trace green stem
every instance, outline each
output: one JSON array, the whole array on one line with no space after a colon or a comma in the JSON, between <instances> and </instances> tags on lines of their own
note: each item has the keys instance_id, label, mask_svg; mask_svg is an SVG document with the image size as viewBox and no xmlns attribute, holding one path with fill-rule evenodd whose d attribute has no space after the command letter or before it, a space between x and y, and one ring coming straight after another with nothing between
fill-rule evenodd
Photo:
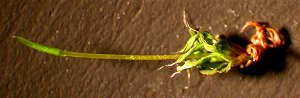
<instances>
[{"instance_id":1,"label":"green stem","mask_svg":"<svg viewBox=\"0 0 300 98\"><path fill-rule=\"evenodd\" d=\"M127 60L167 60L178 59L180 55L126 55L110 54L99 54L85 53L71 52L65 51L61 53L63 54L61 55L66 56L74 57L87 58L104 59L110 59Z\"/></svg>"},{"instance_id":2,"label":"green stem","mask_svg":"<svg viewBox=\"0 0 300 98\"><path fill-rule=\"evenodd\" d=\"M57 56L70 57L88 58L101 59L110 59L127 60L167 60L178 59L181 55L176 54L174 55L127 55L109 54L98 54L86 53L72 52L63 50L56 48L50 47L36 43L19 36L12 36L15 38L20 42L25 45L37 50L41 52L42 52L53 55ZM204 55L192 55L188 57L191 58L200 58Z\"/></svg>"}]
</instances>

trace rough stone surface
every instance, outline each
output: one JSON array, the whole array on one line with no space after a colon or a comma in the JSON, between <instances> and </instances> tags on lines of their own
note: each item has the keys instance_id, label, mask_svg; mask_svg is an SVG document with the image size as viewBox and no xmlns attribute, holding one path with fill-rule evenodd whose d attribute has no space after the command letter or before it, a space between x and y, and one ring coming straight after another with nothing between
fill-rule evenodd
<instances>
[{"instance_id":1,"label":"rough stone surface","mask_svg":"<svg viewBox=\"0 0 300 98\"><path fill-rule=\"evenodd\" d=\"M299 54L300 44L300 29L299 25L300 21L300 2L296 0L209 0L156 0L78 0L0 0L0 97L83 97L87 98L92 97L151 97L193 97L242 98L253 97L257 98L276 97L281 98L285 97L290 98L300 97L300 58ZM192 73L191 86L188 90L183 87L187 85L187 77L185 72L172 78L168 77L176 70L172 67L157 71L158 67L174 62L172 61L128 61L69 58L58 57L41 53L27 47L19 43L10 36L18 35L43 44L71 51L97 53L136 54L168 54L173 53L182 48L189 36L182 22L182 11L185 9L189 14L189 19L195 26L200 27L215 34L223 34L227 36L238 36L248 38L252 36L254 30L246 30L247 33L240 33L240 29L246 22L250 20L268 23L274 28L288 36L291 44L282 51L276 52L270 55L278 58L268 59L271 63L265 63L258 65L261 67L254 67L242 70L236 68L225 74L219 74L211 76L199 75L195 69Z\"/></svg>"}]
</instances>

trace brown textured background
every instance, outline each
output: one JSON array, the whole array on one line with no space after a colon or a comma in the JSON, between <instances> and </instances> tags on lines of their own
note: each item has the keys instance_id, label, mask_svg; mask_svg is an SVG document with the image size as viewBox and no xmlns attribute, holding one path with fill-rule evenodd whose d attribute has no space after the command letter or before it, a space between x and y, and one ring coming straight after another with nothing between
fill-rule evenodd
<instances>
[{"instance_id":1,"label":"brown textured background","mask_svg":"<svg viewBox=\"0 0 300 98\"><path fill-rule=\"evenodd\" d=\"M191 0L187 1L179 0L174 1L164 0L89 0L0 0L0 55L1 59L0 66L0 97L120 97L235 97L259 97L263 98L268 97L300 97L300 58L299 54L300 44L300 30L299 26L300 20L300 3L296 0L225 0ZM16 42L11 36L18 35L43 44L71 51L83 52L100 53L135 54L166 54L173 53L182 48L189 36L182 22L182 12L185 8L188 12L190 21L196 26L200 26L214 34L219 34L241 36L249 38L254 30L250 33L238 33L245 22L251 20L268 23L276 30L280 30L288 36L287 41L290 40L291 44L281 51L272 54L279 53L278 58L268 60L274 63L260 64L267 67L255 67L244 70L234 69L225 74L219 74L211 76L201 75L193 70L191 82L192 87L189 89L182 88L187 85L187 78L185 73L178 75L173 78L169 77L175 70L170 67L156 72L158 67L174 62L172 61L128 61L69 58L58 57L45 54L36 51Z\"/></svg>"}]
</instances>

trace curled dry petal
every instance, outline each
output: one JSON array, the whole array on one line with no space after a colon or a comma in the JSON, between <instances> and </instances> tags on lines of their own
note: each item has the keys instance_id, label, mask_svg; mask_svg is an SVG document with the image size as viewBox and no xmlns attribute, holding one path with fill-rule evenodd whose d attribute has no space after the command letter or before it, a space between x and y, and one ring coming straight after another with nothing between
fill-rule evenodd
<instances>
[{"instance_id":1,"label":"curled dry petal","mask_svg":"<svg viewBox=\"0 0 300 98\"><path fill-rule=\"evenodd\" d=\"M279 46L284 44L284 43L283 39L282 41L279 34L273 29L264 25L262 25L258 23L253 21L250 21L246 23L242 29L242 32L246 27L253 26L256 28L256 32L251 38L251 42L247 47L246 51L249 56L252 57L250 64L254 62L260 61L259 60L260 58L264 52L266 50L270 48L275 48Z\"/></svg>"}]
</instances>

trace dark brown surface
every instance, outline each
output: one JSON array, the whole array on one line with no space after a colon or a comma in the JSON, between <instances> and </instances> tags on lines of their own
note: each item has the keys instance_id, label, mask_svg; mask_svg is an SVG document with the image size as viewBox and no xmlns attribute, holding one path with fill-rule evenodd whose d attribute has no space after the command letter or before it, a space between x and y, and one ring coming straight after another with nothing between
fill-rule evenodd
<instances>
[{"instance_id":1,"label":"dark brown surface","mask_svg":"<svg viewBox=\"0 0 300 98\"><path fill-rule=\"evenodd\" d=\"M221 0L185 1L181 0L173 1L163 0L157 1L119 0L108 0L104 1L88 0L77 1L63 0L45 0L41 1L35 0L0 0L0 30L1 34L0 39L0 55L1 59L0 72L0 97L116 97L235 97L259 97L263 98L268 97L287 97L291 98L300 96L300 58L299 54L300 44L300 29L299 25L300 13L300 3L292 0L282 0L262 2L263 0ZM185 73L178 75L173 78L168 77L176 70L171 68L155 71L159 67L174 61L128 61L69 58L58 57L45 54L36 51L16 42L11 36L18 35L46 45L72 51L98 53L139 54L166 54L173 53L182 48L189 36L182 22L182 12L185 8L189 14L189 18L194 25L200 26L214 34L235 35L239 36L250 37L252 33L238 33L245 22L251 20L268 23L274 28L290 36L291 44L286 50L287 54L282 50L272 55L279 53L281 57L268 60L275 63L264 63L260 65L265 67L256 67L245 70L234 69L225 74L219 74L211 76L201 75L194 71L191 80L192 87L188 89L183 89L187 84L187 78Z\"/></svg>"}]
</instances>

